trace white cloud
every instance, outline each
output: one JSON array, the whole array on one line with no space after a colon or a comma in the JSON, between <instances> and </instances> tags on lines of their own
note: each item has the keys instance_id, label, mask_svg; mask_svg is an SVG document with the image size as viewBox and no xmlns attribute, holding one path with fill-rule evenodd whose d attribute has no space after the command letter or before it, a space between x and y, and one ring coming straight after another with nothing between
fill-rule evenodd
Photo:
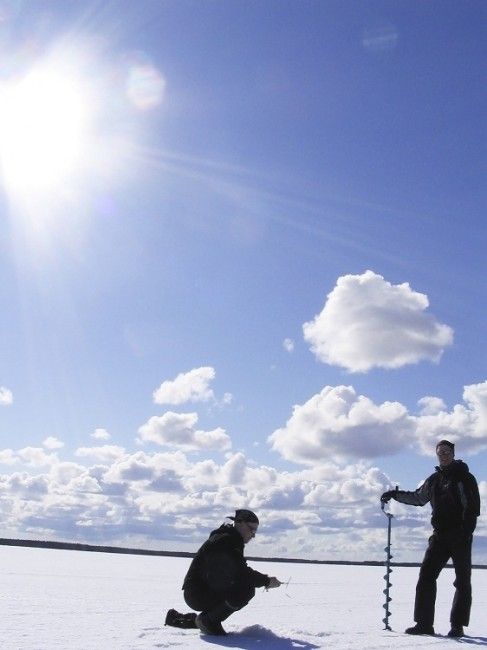
<instances>
[{"instance_id":1,"label":"white cloud","mask_svg":"<svg viewBox=\"0 0 487 650\"><path fill-rule=\"evenodd\" d=\"M456 404L450 412L442 399L430 396L419 399L420 415L410 414L404 405L398 402L387 402L377 405L364 395L357 395L353 386L326 387L302 405L296 405L290 418L284 427L277 429L268 439L273 449L289 461L316 466L329 460L342 461L396 454L408 447L416 448L419 453L434 457L436 444L442 437L458 443L457 452L464 454L475 454L487 449L487 382L465 386L463 394L464 404Z\"/></svg>"},{"instance_id":2,"label":"white cloud","mask_svg":"<svg viewBox=\"0 0 487 650\"><path fill-rule=\"evenodd\" d=\"M3 483L3 491L15 495L19 495L25 499L30 499L37 501L49 492L49 481L46 475L42 475L32 476L25 472L20 473L18 472L8 476L3 476L0 485Z\"/></svg>"},{"instance_id":3,"label":"white cloud","mask_svg":"<svg viewBox=\"0 0 487 650\"><path fill-rule=\"evenodd\" d=\"M223 406L230 405L233 401L234 397L233 396L230 392L225 392L222 399L221 398L220 405Z\"/></svg>"},{"instance_id":4,"label":"white cloud","mask_svg":"<svg viewBox=\"0 0 487 650\"><path fill-rule=\"evenodd\" d=\"M12 449L2 449L4 450L0 450L0 463L5 464L11 465L17 463L18 459L16 455L13 451Z\"/></svg>"},{"instance_id":5,"label":"white cloud","mask_svg":"<svg viewBox=\"0 0 487 650\"><path fill-rule=\"evenodd\" d=\"M159 388L154 391L153 396L154 402L158 404L171 404L176 405L188 402L209 402L215 399L213 391L209 386L210 382L215 378L215 370L211 367L201 367L192 370L186 373L181 373L172 381L164 381Z\"/></svg>"},{"instance_id":6,"label":"white cloud","mask_svg":"<svg viewBox=\"0 0 487 650\"><path fill-rule=\"evenodd\" d=\"M76 463L70 462L60 462L51 468L49 475L57 484L67 484L75 478L77 478L86 471L84 467Z\"/></svg>"},{"instance_id":7,"label":"white cloud","mask_svg":"<svg viewBox=\"0 0 487 650\"><path fill-rule=\"evenodd\" d=\"M125 451L124 448L113 445L101 445L103 446L87 447L82 447L77 449L75 453L76 457L87 457L95 459L99 462L109 462L117 459L124 455Z\"/></svg>"},{"instance_id":8,"label":"white cloud","mask_svg":"<svg viewBox=\"0 0 487 650\"><path fill-rule=\"evenodd\" d=\"M396 47L398 40L398 33L396 27L391 24L386 23L382 25L367 28L364 32L362 39L362 45L367 50L375 53L392 50Z\"/></svg>"},{"instance_id":9,"label":"white cloud","mask_svg":"<svg viewBox=\"0 0 487 650\"><path fill-rule=\"evenodd\" d=\"M0 493L2 497L0 524L12 536L37 535L48 539L129 545L149 548L159 544L162 535L168 548L193 550L211 526L216 525L240 506L255 509L261 520L259 534L253 544L253 554L262 555L321 557L324 544L330 559L349 559L343 543L353 541L353 556L359 559L382 559L383 521L379 507L379 495L392 481L379 469L363 461L345 465L328 461L295 471L280 471L275 468L257 464L240 452L229 454L221 464L209 459L193 462L181 452L148 453L140 451L118 457L102 466L68 462L55 462L42 473L14 472L0 475ZM397 510L396 526L414 526L397 536L408 538L403 552L418 553L423 549L409 548L424 532L428 517L427 509L410 509L406 511ZM480 483L480 491L485 497L486 481Z\"/></svg>"},{"instance_id":10,"label":"white cloud","mask_svg":"<svg viewBox=\"0 0 487 650\"><path fill-rule=\"evenodd\" d=\"M96 440L108 440L112 437L111 436L106 429L102 428L97 428L92 434L91 432L91 437L95 439Z\"/></svg>"},{"instance_id":11,"label":"white cloud","mask_svg":"<svg viewBox=\"0 0 487 650\"><path fill-rule=\"evenodd\" d=\"M344 504L364 501L366 499L374 500L383 491L383 486L387 484L387 478L378 468L369 468L361 464L354 466L348 466L345 471L340 472L341 475L338 480L330 480L323 482L316 483L307 493L304 499L305 504L319 507L336 504L338 502Z\"/></svg>"},{"instance_id":12,"label":"white cloud","mask_svg":"<svg viewBox=\"0 0 487 650\"><path fill-rule=\"evenodd\" d=\"M287 352L292 353L294 350L295 344L293 340L289 338L285 338L283 342L283 347Z\"/></svg>"},{"instance_id":13,"label":"white cloud","mask_svg":"<svg viewBox=\"0 0 487 650\"><path fill-rule=\"evenodd\" d=\"M300 463L311 464L332 458L338 459L365 458L394 454L402 448L412 437L415 427L404 406L397 402L385 402L379 406L363 395L357 395L353 387L344 385L335 387L327 386L319 393L315 395L304 404L295 406L291 417L283 428L276 430L269 438L272 448L288 460Z\"/></svg>"},{"instance_id":14,"label":"white cloud","mask_svg":"<svg viewBox=\"0 0 487 650\"><path fill-rule=\"evenodd\" d=\"M39 467L54 464L58 462L58 458L56 454L47 454L43 448L27 447L18 451L18 456L20 460L29 465Z\"/></svg>"},{"instance_id":15,"label":"white cloud","mask_svg":"<svg viewBox=\"0 0 487 650\"><path fill-rule=\"evenodd\" d=\"M161 416L153 416L143 425L139 429L140 440L144 442L153 442L160 445L166 445L189 450L208 449L223 451L231 447L230 439L222 427L211 431L204 431L195 429L199 416L195 413L177 413L169 411Z\"/></svg>"},{"instance_id":16,"label":"white cloud","mask_svg":"<svg viewBox=\"0 0 487 650\"><path fill-rule=\"evenodd\" d=\"M446 325L437 322L433 315L426 313L429 304L427 296L412 290L408 283L393 285L371 270L360 275L346 275L338 278L336 286L328 296L323 310L311 321L303 324L304 339L310 344L312 351L320 361L345 368L352 372L365 372L374 367L396 368L423 360L439 361L445 348L453 342L453 330Z\"/></svg>"},{"instance_id":17,"label":"white cloud","mask_svg":"<svg viewBox=\"0 0 487 650\"><path fill-rule=\"evenodd\" d=\"M430 455L434 454L436 444L439 439L446 438L455 443L459 443L457 447L457 452L466 453L477 453L487 448L487 380L481 383L464 386L463 396L464 404L456 404L451 411L447 411L443 401L437 398L426 398L430 400L435 399L436 410L423 412L416 418L416 432L419 448L423 453Z\"/></svg>"},{"instance_id":18,"label":"white cloud","mask_svg":"<svg viewBox=\"0 0 487 650\"><path fill-rule=\"evenodd\" d=\"M12 404L13 402L13 395L12 391L4 387L0 386L0 406L8 406Z\"/></svg>"},{"instance_id":19,"label":"white cloud","mask_svg":"<svg viewBox=\"0 0 487 650\"><path fill-rule=\"evenodd\" d=\"M64 442L61 441L57 438L52 436L48 436L42 443L45 448L50 450L59 449L63 447L64 447Z\"/></svg>"},{"instance_id":20,"label":"white cloud","mask_svg":"<svg viewBox=\"0 0 487 650\"><path fill-rule=\"evenodd\" d=\"M395 482L365 459L398 452L413 445L433 456L435 442L441 436L456 440L458 456L486 448L487 382L464 386L463 401L449 412L441 399L429 395L419 401L419 415L412 415L398 402L375 403L349 386L326 387L301 406L296 406L286 426L272 434L274 448L286 458L303 465L294 472L256 463L241 452L229 453L218 463L204 452L230 440L220 428L216 445L209 432L198 431L198 415L169 413L166 418L152 418L144 426L156 442L203 452L196 460L180 451L170 451L126 453L122 448L108 445L77 450L78 462L68 462L42 448L6 449L0 451L0 461L30 463L29 471L15 472L3 465L0 475L0 525L13 537L31 535L51 539L152 547L163 537L168 548L193 550L211 525L216 525L240 506L256 510L262 522L252 550L257 555L321 557L323 544L330 559L345 559L344 539L352 540L355 558L381 559L373 549L382 548L384 518L379 511L379 495ZM421 540L428 528L428 508L410 508L393 502L396 525L406 527L398 537L407 538L400 553L404 560L422 552ZM479 481L480 493L485 498L487 482Z\"/></svg>"},{"instance_id":21,"label":"white cloud","mask_svg":"<svg viewBox=\"0 0 487 650\"><path fill-rule=\"evenodd\" d=\"M238 485L244 483L247 464L246 458L243 453L237 453L230 458L224 465L222 470L223 485Z\"/></svg>"},{"instance_id":22,"label":"white cloud","mask_svg":"<svg viewBox=\"0 0 487 650\"><path fill-rule=\"evenodd\" d=\"M446 405L443 399L436 397L430 396L426 396L418 400L418 404L421 408L420 413L423 415L433 415L437 414L446 409Z\"/></svg>"}]
</instances>

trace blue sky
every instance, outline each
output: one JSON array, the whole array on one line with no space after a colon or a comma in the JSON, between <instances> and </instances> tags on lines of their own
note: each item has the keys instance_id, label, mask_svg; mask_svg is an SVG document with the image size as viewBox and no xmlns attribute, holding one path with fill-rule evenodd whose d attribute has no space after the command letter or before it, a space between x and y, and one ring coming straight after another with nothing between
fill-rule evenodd
<instances>
[{"instance_id":1,"label":"blue sky","mask_svg":"<svg viewBox=\"0 0 487 650\"><path fill-rule=\"evenodd\" d=\"M476 475L485 499L487 434L485 235L485 7L482 2L187 1L147 2L0 2L0 138L2 173L0 209L0 512L2 536L62 539L163 548L194 548L209 527L242 505L257 510L263 522L254 553L332 559L381 559L384 529L377 498L390 484L412 489L433 470L435 441L448 436ZM419 560L428 528L428 510L396 506L399 554L403 560ZM487 561L486 531L481 518L475 547L476 561Z\"/></svg>"}]
</instances>

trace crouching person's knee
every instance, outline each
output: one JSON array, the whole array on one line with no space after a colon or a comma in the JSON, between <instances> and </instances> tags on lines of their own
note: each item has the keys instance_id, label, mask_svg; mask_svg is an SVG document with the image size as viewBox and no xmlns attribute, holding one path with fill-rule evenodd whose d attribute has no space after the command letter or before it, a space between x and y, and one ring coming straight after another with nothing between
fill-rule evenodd
<instances>
[{"instance_id":1,"label":"crouching person's knee","mask_svg":"<svg viewBox=\"0 0 487 650\"><path fill-rule=\"evenodd\" d=\"M255 588L250 585L242 586L228 594L226 601L231 608L235 610L239 610L246 606L249 602L255 595Z\"/></svg>"}]
</instances>

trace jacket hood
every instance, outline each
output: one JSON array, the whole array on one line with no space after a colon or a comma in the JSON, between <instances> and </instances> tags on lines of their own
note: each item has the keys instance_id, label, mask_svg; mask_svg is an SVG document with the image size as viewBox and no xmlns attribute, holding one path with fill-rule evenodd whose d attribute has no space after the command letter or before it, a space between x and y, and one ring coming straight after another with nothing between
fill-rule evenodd
<instances>
[{"instance_id":1,"label":"jacket hood","mask_svg":"<svg viewBox=\"0 0 487 650\"><path fill-rule=\"evenodd\" d=\"M225 523L220 526L214 530L210 534L209 539L215 541L223 537L229 537L237 541L238 543L243 542L243 538L237 530L232 524Z\"/></svg>"},{"instance_id":2,"label":"jacket hood","mask_svg":"<svg viewBox=\"0 0 487 650\"><path fill-rule=\"evenodd\" d=\"M443 468L439 466L436 467L436 470L445 474L455 475L453 476L463 475L469 473L469 469L468 465L464 462L459 459L457 460L453 460L451 464Z\"/></svg>"},{"instance_id":3,"label":"jacket hood","mask_svg":"<svg viewBox=\"0 0 487 650\"><path fill-rule=\"evenodd\" d=\"M232 524L231 524L226 523L221 525L210 533L210 537L216 534L225 533L231 532L230 531L234 528Z\"/></svg>"}]
</instances>

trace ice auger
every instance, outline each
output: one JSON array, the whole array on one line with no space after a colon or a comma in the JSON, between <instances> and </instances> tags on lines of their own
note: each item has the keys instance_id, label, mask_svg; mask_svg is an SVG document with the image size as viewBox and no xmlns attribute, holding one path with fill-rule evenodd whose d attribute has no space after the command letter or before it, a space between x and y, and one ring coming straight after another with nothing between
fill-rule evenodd
<instances>
[{"instance_id":1,"label":"ice auger","mask_svg":"<svg viewBox=\"0 0 487 650\"><path fill-rule=\"evenodd\" d=\"M389 618L391 615L389 608L389 604L392 599L389 594L389 591L392 584L389 579L390 574L392 573L392 569L390 567L390 561L393 557L391 554L391 522L393 515L389 512L385 512L385 503L381 502L381 508L388 519L387 541L387 545L384 549L386 553L386 564L385 562L386 572L383 579L386 581L386 587L383 591L386 598L385 603L383 606L385 610L385 616L382 621L385 625L384 630L391 630L389 623Z\"/></svg>"}]
</instances>

